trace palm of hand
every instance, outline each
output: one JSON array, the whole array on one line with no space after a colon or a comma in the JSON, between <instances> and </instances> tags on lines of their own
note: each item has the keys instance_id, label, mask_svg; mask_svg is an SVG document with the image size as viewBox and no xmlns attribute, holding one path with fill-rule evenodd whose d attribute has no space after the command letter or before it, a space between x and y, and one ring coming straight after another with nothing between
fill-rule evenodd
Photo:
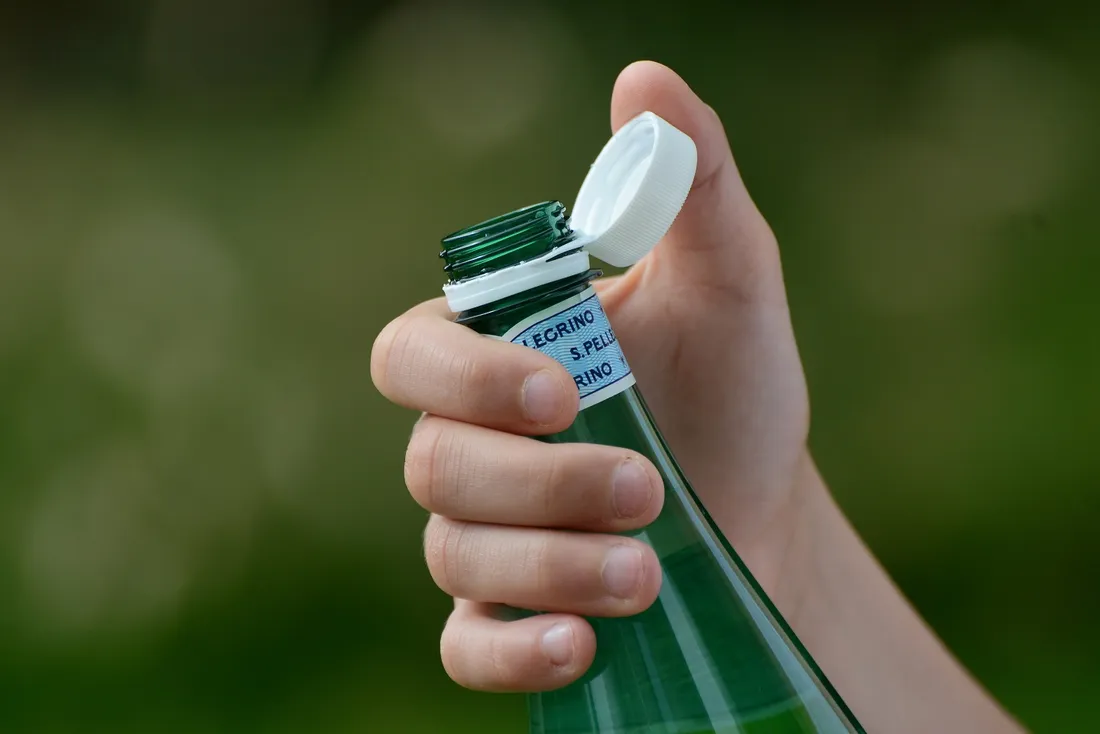
<instances>
[{"instance_id":1,"label":"palm of hand","mask_svg":"<svg viewBox=\"0 0 1100 734\"><path fill-rule=\"evenodd\" d=\"M775 591L783 554L793 530L795 495L806 454L809 413L807 390L782 290L746 298L734 291L709 288L676 269L663 244L625 275L601 280L597 285L607 314L660 428L701 500L769 592Z\"/></svg>"}]
</instances>

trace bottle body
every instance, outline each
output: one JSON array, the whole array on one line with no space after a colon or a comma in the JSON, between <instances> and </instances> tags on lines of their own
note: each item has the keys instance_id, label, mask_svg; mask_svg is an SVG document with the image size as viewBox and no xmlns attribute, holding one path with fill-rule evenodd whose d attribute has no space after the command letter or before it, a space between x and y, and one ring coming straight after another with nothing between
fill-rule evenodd
<instances>
[{"instance_id":1,"label":"bottle body","mask_svg":"<svg viewBox=\"0 0 1100 734\"><path fill-rule=\"evenodd\" d=\"M559 360L573 374L582 396L581 410L572 426L544 441L598 443L631 449L649 458L660 472L666 492L662 514L648 527L628 534L652 546L660 561L664 580L657 600L647 611L629 618L591 619L597 638L597 658L584 678L562 689L530 696L531 734L845 734L863 731L701 505L669 450L633 380L588 281L599 272L591 271L526 293L458 319L480 333L537 348Z\"/></svg>"}]
</instances>

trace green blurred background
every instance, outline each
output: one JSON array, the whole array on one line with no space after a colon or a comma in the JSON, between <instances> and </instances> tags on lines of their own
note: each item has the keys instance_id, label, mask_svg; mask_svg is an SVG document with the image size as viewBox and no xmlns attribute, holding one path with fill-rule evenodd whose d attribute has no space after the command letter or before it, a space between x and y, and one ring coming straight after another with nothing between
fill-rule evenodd
<instances>
[{"instance_id":1,"label":"green blurred background","mask_svg":"<svg viewBox=\"0 0 1100 734\"><path fill-rule=\"evenodd\" d=\"M1100 350L1098 117L1100 6L1056 0L1040 3L709 3L359 2L332 0L7 0L0 5L0 733L151 734L409 733L508 734L526 730L522 697L467 693L445 679L436 649L450 601L433 588L420 556L423 513L401 488L402 450L414 416L386 404L369 384L369 351L377 330L409 305L440 293L439 237L466 224L548 197L569 201L608 133L608 98L616 73L632 59L653 58L675 67L724 118L747 183L781 239L795 322L814 398L813 449L841 503L907 594L966 664L1029 725L1042 732L1096 732L1100 644L1100 491Z\"/></svg>"}]
</instances>

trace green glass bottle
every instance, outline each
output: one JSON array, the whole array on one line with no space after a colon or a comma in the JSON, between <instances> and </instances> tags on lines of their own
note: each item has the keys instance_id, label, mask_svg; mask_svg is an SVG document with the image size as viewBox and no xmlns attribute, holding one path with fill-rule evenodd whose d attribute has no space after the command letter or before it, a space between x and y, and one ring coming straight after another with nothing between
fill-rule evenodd
<instances>
[{"instance_id":1,"label":"green glass bottle","mask_svg":"<svg viewBox=\"0 0 1100 734\"><path fill-rule=\"evenodd\" d=\"M583 679L556 691L530 695L530 734L842 734L864 732L701 505L666 445L636 385L590 282L603 273L589 267L561 202L546 202L480 223L444 238L442 255L452 288L505 282L501 274L543 273L530 288L483 288L482 304L460 311L457 321L487 336L502 338L540 350L558 359L573 375L581 396L581 410L570 429L542 439L551 442L587 442L629 448L646 456L655 464L664 482L666 499L660 516L644 529L630 533L656 550L663 571L663 584L656 602L646 612L627 618L591 619L597 637L597 658ZM573 257L574 265L556 270L547 269ZM534 262L538 267L516 267Z\"/></svg>"}]
</instances>

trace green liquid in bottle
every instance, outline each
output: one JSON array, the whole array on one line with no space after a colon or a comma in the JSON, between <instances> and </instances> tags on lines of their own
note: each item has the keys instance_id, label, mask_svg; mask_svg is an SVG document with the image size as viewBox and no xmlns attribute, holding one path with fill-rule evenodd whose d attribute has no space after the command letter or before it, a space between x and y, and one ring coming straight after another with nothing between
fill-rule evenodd
<instances>
[{"instance_id":1,"label":"green liquid in bottle","mask_svg":"<svg viewBox=\"0 0 1100 734\"><path fill-rule=\"evenodd\" d=\"M633 386L582 409L571 428L542 440L553 442L585 442L628 448L647 456L662 474L666 496L662 514L646 528L628 534L653 547L662 565L663 583L657 600L647 611L629 618L591 619L598 645L596 660L585 676L565 688L529 696L531 734L843 734L864 732L701 505L665 443L638 389ZM453 282L522 262L570 242L573 237L563 205L549 201L476 225L445 238L443 256ZM457 320L482 334L501 337L523 320L586 292L599 271L589 270L460 314Z\"/></svg>"}]
</instances>

